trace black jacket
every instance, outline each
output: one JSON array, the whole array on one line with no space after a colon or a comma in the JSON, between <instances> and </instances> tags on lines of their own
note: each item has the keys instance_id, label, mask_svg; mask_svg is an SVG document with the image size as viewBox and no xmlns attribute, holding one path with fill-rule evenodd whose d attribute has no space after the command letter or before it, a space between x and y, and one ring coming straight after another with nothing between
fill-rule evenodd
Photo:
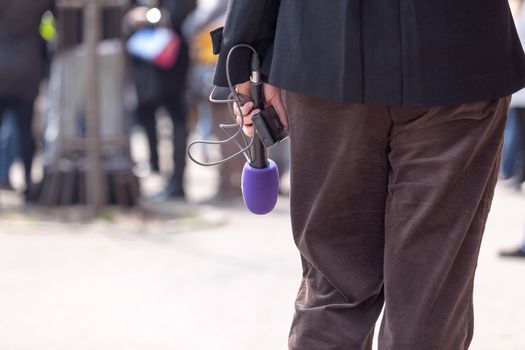
<instances>
[{"instance_id":1,"label":"black jacket","mask_svg":"<svg viewBox=\"0 0 525 350\"><path fill-rule=\"evenodd\" d=\"M506 0L261 0L230 0L230 8L225 28L212 32L216 53L220 52L214 83L219 86L226 86L225 65L227 52L234 44L247 43L255 46L264 60L264 77L273 85L306 95L316 96L338 101L383 105L442 105L492 99L509 95L525 85L525 59ZM231 64L232 76L235 83L247 81L249 73L249 51L235 54Z\"/></svg>"},{"instance_id":2,"label":"black jacket","mask_svg":"<svg viewBox=\"0 0 525 350\"><path fill-rule=\"evenodd\" d=\"M37 95L39 83L43 75L44 54L42 48L42 40L39 36L39 27L42 16L46 10L52 9L54 0L0 0L0 97L25 98L31 99Z\"/></svg>"}]
</instances>

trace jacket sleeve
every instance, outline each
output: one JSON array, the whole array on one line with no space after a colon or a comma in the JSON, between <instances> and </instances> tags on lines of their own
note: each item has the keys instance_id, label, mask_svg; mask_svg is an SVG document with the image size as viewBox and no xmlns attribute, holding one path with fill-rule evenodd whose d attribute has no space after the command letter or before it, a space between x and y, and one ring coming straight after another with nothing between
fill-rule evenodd
<instances>
[{"instance_id":1,"label":"jacket sleeve","mask_svg":"<svg viewBox=\"0 0 525 350\"><path fill-rule=\"evenodd\" d=\"M211 31L214 53L219 55L214 78L214 85L224 87L228 86L226 75L226 62L228 53L232 47L238 44L249 44L257 50L262 61L262 71L263 79L267 82L271 63L275 30L279 8L280 0L230 0L225 27ZM250 71L251 51L245 48L238 48L230 59L230 74L233 84L243 83L249 79Z\"/></svg>"}]
</instances>

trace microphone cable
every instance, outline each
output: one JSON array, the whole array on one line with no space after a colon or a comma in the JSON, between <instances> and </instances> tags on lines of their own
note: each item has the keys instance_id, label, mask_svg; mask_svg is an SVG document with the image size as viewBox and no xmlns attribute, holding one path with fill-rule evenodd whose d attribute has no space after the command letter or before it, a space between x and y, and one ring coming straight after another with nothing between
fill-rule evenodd
<instances>
[{"instance_id":1,"label":"microphone cable","mask_svg":"<svg viewBox=\"0 0 525 350\"><path fill-rule=\"evenodd\" d=\"M240 48L246 48L251 50L253 55L258 55L257 51L251 45L245 44L239 44L232 47L228 53L226 61L226 76L231 98L224 100L214 100L210 95L210 102L215 103L227 103L231 115L235 122L234 124L219 124L219 127L228 135L228 139L214 141L210 140L197 140L189 144L187 148L188 157L195 163L202 166L213 166L222 164L242 154L249 163L253 163L255 156L252 152L252 147L254 144L255 137L250 138L249 143L246 136L242 131L245 124L241 107L245 103L249 100L243 101L233 85L230 74L230 63L231 57L235 51ZM195 145L222 145L230 142L233 142L239 149L239 151L223 159L213 162L202 162L198 160L192 155L191 150ZM235 107L241 118L241 124L237 123L234 111ZM240 133L243 144L237 139ZM229 132L232 128L237 130L233 133Z\"/></svg>"}]
</instances>

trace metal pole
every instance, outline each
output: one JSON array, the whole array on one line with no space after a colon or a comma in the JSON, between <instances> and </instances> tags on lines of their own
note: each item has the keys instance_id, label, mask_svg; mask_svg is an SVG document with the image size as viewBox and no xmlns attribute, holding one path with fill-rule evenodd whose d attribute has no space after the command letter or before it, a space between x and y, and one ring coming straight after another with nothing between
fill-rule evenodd
<instances>
[{"instance_id":1,"label":"metal pole","mask_svg":"<svg viewBox=\"0 0 525 350\"><path fill-rule=\"evenodd\" d=\"M101 15L98 1L90 1L85 4L84 11L84 40L86 48L86 105L85 112L86 124L86 135L87 161L88 167L86 170L86 191L88 203L95 214L106 204L105 192L105 184L101 156L101 146L100 125L99 121L100 115L100 99L98 94L99 84L99 74L100 74L97 48L101 35Z\"/></svg>"}]
</instances>

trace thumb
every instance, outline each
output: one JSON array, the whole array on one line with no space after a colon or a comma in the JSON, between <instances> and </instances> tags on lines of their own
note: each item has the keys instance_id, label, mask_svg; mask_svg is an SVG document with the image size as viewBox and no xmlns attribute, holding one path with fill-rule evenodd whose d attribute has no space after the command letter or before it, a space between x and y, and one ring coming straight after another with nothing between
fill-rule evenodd
<instances>
[{"instance_id":1,"label":"thumb","mask_svg":"<svg viewBox=\"0 0 525 350\"><path fill-rule=\"evenodd\" d=\"M280 96L276 96L272 101L272 105L274 108L277 114L282 125L286 128L288 128L288 117L286 109L282 100Z\"/></svg>"}]
</instances>

